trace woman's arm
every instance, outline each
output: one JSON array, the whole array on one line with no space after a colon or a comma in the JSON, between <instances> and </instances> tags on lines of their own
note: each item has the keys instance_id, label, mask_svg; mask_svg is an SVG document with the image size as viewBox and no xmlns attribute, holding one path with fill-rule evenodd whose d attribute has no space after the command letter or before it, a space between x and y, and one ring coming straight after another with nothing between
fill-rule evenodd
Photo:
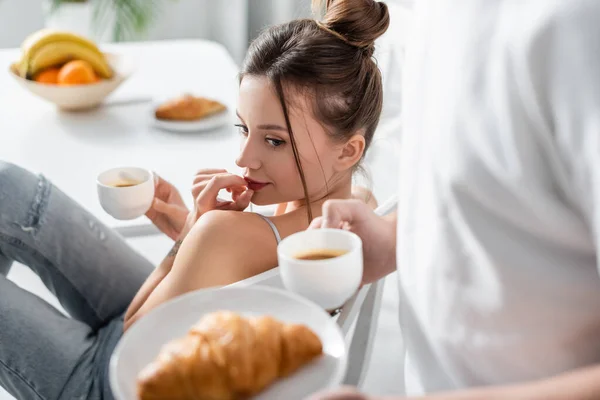
<instances>
[{"instance_id":1,"label":"woman's arm","mask_svg":"<svg viewBox=\"0 0 600 400\"><path fill-rule=\"evenodd\" d=\"M218 209L243 211L248 205L253 192L244 188L245 182L241 177L227 173L225 170L217 170L205 169L199 171L195 177L192 192L194 199L194 208L192 212L186 212L185 222L177 228L178 234L177 239L173 248L161 264L149 277L138 292L127 310L125 317L125 326L129 327L134 321L137 314L142 306L170 273L174 264L177 253L184 240L196 224L197 219L208 211ZM219 191L227 188L234 191L233 201L222 201L217 198ZM169 184L172 190L177 190Z\"/></svg>"},{"instance_id":2,"label":"woman's arm","mask_svg":"<svg viewBox=\"0 0 600 400\"><path fill-rule=\"evenodd\" d=\"M176 241L174 245L160 265L152 272L142 286L138 291L127 310L125 317L125 323L136 313L152 292L168 274L171 270L176 256L183 240L180 239Z\"/></svg>"},{"instance_id":3,"label":"woman's arm","mask_svg":"<svg viewBox=\"0 0 600 400\"><path fill-rule=\"evenodd\" d=\"M143 287L137 295L139 305L136 310L128 313L125 323L125 331L137 320L157 306L182 294L202 288L225 285L253 276L277 265L276 242L270 227L255 214L224 211L213 211L203 214L182 243L170 270L162 276L158 273L153 287L150 279L146 282L147 292Z\"/></svg>"}]
</instances>

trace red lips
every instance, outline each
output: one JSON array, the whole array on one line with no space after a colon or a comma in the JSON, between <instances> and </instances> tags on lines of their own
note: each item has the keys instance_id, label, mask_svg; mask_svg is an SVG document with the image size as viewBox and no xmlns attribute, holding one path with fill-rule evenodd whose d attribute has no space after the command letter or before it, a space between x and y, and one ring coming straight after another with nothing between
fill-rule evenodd
<instances>
[{"instance_id":1,"label":"red lips","mask_svg":"<svg viewBox=\"0 0 600 400\"><path fill-rule=\"evenodd\" d=\"M247 183L249 189L254 191L255 192L256 192L262 189L266 186L268 185L268 183L256 181L247 177L244 177L244 179Z\"/></svg>"}]
</instances>

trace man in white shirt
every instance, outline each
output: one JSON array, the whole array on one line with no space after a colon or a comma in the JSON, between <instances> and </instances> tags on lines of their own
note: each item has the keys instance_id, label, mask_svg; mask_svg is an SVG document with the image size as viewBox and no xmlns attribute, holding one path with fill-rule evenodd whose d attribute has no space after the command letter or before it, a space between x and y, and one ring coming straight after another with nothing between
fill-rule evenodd
<instances>
[{"instance_id":1,"label":"man in white shirt","mask_svg":"<svg viewBox=\"0 0 600 400\"><path fill-rule=\"evenodd\" d=\"M348 227L363 238L365 254L365 282L376 280L393 271L397 261L400 289L400 321L407 349L405 378L408 394L423 399L449 400L476 399L579 400L600 398L600 271L597 258L600 226L600 0L418 0L415 7L414 37L407 50L404 81L403 130L398 213L394 219L380 219L359 203L341 200L325 204L323 218L314 222L314 227ZM315 397L319 399L364 399L363 395L341 392Z\"/></svg>"}]
</instances>

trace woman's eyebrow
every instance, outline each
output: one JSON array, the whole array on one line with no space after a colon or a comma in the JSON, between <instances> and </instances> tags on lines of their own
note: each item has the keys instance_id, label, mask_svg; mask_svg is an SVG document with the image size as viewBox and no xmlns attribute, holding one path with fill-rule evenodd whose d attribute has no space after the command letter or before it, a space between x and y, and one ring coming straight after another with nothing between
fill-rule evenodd
<instances>
[{"instance_id":1,"label":"woman's eyebrow","mask_svg":"<svg viewBox=\"0 0 600 400\"><path fill-rule=\"evenodd\" d=\"M242 117L240 115L238 110L236 110L236 115L242 122L244 121Z\"/></svg>"},{"instance_id":2,"label":"woman's eyebrow","mask_svg":"<svg viewBox=\"0 0 600 400\"><path fill-rule=\"evenodd\" d=\"M276 124L262 124L256 127L259 129L266 130L277 130L287 132L287 128L281 126ZM243 118L240 115L238 110L236 110L236 114L239 119L243 122L244 122Z\"/></svg>"},{"instance_id":3,"label":"woman's eyebrow","mask_svg":"<svg viewBox=\"0 0 600 400\"><path fill-rule=\"evenodd\" d=\"M279 125L273 124L262 124L264 125L260 125L256 128L266 130L278 130L282 131L287 132L287 130L286 128Z\"/></svg>"}]
</instances>

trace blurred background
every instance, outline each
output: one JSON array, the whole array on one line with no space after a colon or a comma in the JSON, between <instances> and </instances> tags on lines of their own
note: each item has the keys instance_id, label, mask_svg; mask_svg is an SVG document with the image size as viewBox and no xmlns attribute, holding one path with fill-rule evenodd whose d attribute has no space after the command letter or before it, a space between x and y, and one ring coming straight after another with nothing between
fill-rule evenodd
<instances>
[{"instance_id":1,"label":"blurred background","mask_svg":"<svg viewBox=\"0 0 600 400\"><path fill-rule=\"evenodd\" d=\"M217 41L226 47L236 62L240 63L244 56L248 43L266 26L287 21L291 19L310 16L310 0L0 0L0 48L18 47L22 41L28 34L46 26L74 31L101 42L118 41L177 39L184 38L203 38ZM388 3L408 4L411 0L389 0Z\"/></svg>"}]
</instances>

